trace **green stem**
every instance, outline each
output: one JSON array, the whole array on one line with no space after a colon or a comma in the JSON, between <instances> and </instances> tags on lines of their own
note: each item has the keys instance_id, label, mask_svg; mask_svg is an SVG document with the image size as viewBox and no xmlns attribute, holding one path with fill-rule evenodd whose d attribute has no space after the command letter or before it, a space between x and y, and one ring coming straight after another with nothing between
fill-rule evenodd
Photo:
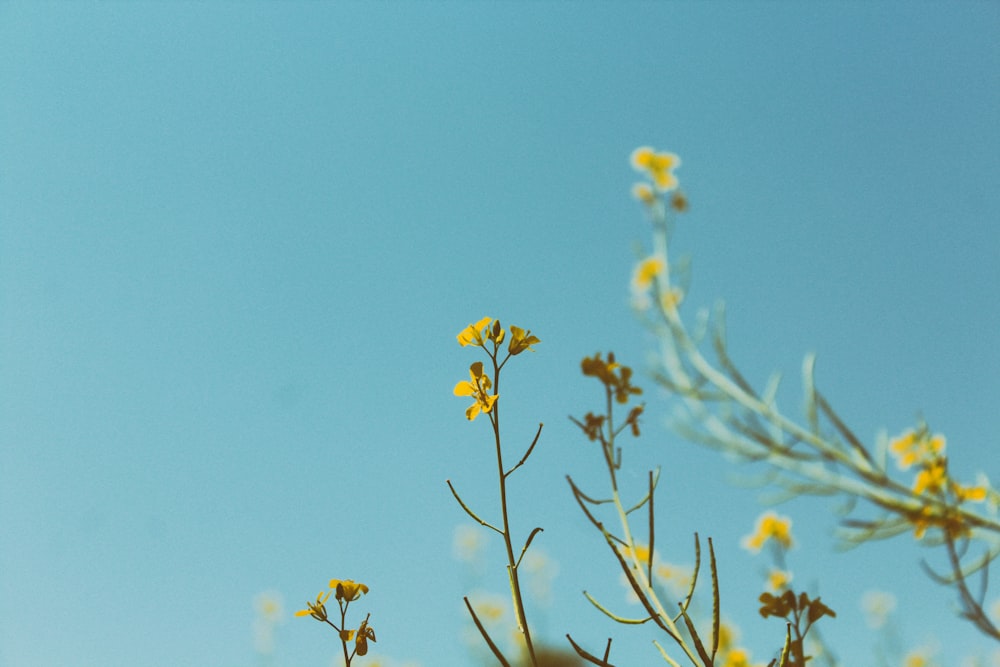
<instances>
[{"instance_id":1,"label":"green stem","mask_svg":"<svg viewBox=\"0 0 1000 667\"><path fill-rule=\"evenodd\" d=\"M525 643L532 665L537 667L537 661L529 628L525 618L524 606L519 583L518 568L518 563L515 558L511 537L511 533L507 501L506 478L503 460L499 422L499 400L494 405L490 414L491 422L494 432L503 527L502 533L507 554L508 562L508 570L515 614L519 629L524 637ZM499 372L502 364L498 365L495 354L491 356L494 369L494 391L499 396Z\"/></svg>"}]
</instances>

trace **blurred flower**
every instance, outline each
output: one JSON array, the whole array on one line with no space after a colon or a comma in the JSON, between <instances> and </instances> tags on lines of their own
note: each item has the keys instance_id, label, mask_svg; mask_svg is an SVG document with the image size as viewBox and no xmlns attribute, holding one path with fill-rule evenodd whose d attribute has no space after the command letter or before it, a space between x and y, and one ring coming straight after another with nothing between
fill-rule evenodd
<instances>
[{"instance_id":1,"label":"blurred flower","mask_svg":"<svg viewBox=\"0 0 1000 667\"><path fill-rule=\"evenodd\" d=\"M792 572L784 570L773 569L768 573L767 583L768 589L775 593L785 589L792 580L793 576Z\"/></svg>"},{"instance_id":2,"label":"blurred flower","mask_svg":"<svg viewBox=\"0 0 1000 667\"><path fill-rule=\"evenodd\" d=\"M733 648L724 654L722 662L722 667L750 667L750 653L747 649L741 648Z\"/></svg>"},{"instance_id":3,"label":"blurred flower","mask_svg":"<svg viewBox=\"0 0 1000 667\"><path fill-rule=\"evenodd\" d=\"M539 548L534 548L525 554L523 563L520 567L529 575L528 584L533 600L541 606L548 606L552 599L552 583L559 572L559 564L543 550Z\"/></svg>"},{"instance_id":4,"label":"blurred flower","mask_svg":"<svg viewBox=\"0 0 1000 667\"><path fill-rule=\"evenodd\" d=\"M458 343L462 346L474 345L482 347L484 344L483 332L493 320L489 317L485 317L474 324L471 324L461 331L457 336Z\"/></svg>"},{"instance_id":5,"label":"blurred flower","mask_svg":"<svg viewBox=\"0 0 1000 667\"><path fill-rule=\"evenodd\" d=\"M272 591L266 591L258 594L254 599L254 608L257 614L253 624L254 634L254 650L261 655L271 655L274 650L274 631L276 626L284 621L283 601L279 593Z\"/></svg>"},{"instance_id":6,"label":"blurred flower","mask_svg":"<svg viewBox=\"0 0 1000 667\"><path fill-rule=\"evenodd\" d=\"M467 563L474 564L478 562L485 547L486 542L483 536L483 532L478 526L466 525L460 525L455 528L453 540L453 553L456 559Z\"/></svg>"},{"instance_id":7,"label":"blurred flower","mask_svg":"<svg viewBox=\"0 0 1000 667\"><path fill-rule=\"evenodd\" d=\"M284 612L283 601L281 595L275 591L264 591L255 596L254 601L254 607L259 617L272 623L278 623L284 620Z\"/></svg>"},{"instance_id":8,"label":"blurred flower","mask_svg":"<svg viewBox=\"0 0 1000 667\"><path fill-rule=\"evenodd\" d=\"M986 500L988 493L988 486L979 485L968 487L952 481L951 486L959 503L968 501L975 502L982 502Z\"/></svg>"},{"instance_id":9,"label":"blurred flower","mask_svg":"<svg viewBox=\"0 0 1000 667\"><path fill-rule=\"evenodd\" d=\"M659 191L663 192L671 190L677 187L678 183L673 170L680 166L680 159L677 155L670 153L657 153L647 145L634 150L630 158L630 162L635 169L646 173Z\"/></svg>"},{"instance_id":10,"label":"blurred flower","mask_svg":"<svg viewBox=\"0 0 1000 667\"><path fill-rule=\"evenodd\" d=\"M474 362L470 367L470 381L459 382L452 392L457 396L472 396L475 400L474 404L466 409L466 416L469 421L473 420L482 412L489 413L499 396L489 394L492 384L488 375L483 374L483 362Z\"/></svg>"},{"instance_id":11,"label":"blurred flower","mask_svg":"<svg viewBox=\"0 0 1000 667\"><path fill-rule=\"evenodd\" d=\"M470 594L470 601L476 612L476 614L483 623L489 625L494 625L505 619L509 599L497 594L478 591Z\"/></svg>"},{"instance_id":12,"label":"blurred flower","mask_svg":"<svg viewBox=\"0 0 1000 667\"><path fill-rule=\"evenodd\" d=\"M659 560L654 556L654 575L676 595L684 592L690 587L692 576L693 576L690 568L677 565L663 561L657 562Z\"/></svg>"},{"instance_id":13,"label":"blurred flower","mask_svg":"<svg viewBox=\"0 0 1000 667\"><path fill-rule=\"evenodd\" d=\"M720 622L718 648L719 652L726 652L733 648L736 642L739 640L740 634L738 627L724 620Z\"/></svg>"},{"instance_id":14,"label":"blurred flower","mask_svg":"<svg viewBox=\"0 0 1000 667\"><path fill-rule=\"evenodd\" d=\"M671 287L661 296L660 303L662 309L669 312L675 310L680 304L683 301L684 295L683 291L677 287Z\"/></svg>"},{"instance_id":15,"label":"blurred flower","mask_svg":"<svg viewBox=\"0 0 1000 667\"><path fill-rule=\"evenodd\" d=\"M315 603L307 602L307 609L296 611L294 616L304 616L309 615L318 620L324 622L327 620L327 612L325 607L325 603L331 594L329 590L318 594Z\"/></svg>"},{"instance_id":16,"label":"blurred flower","mask_svg":"<svg viewBox=\"0 0 1000 667\"><path fill-rule=\"evenodd\" d=\"M792 546L791 526L792 522L790 518L780 516L771 511L767 511L758 517L754 532L742 539L741 546L754 553L758 553L768 540L773 540L782 548L787 549Z\"/></svg>"},{"instance_id":17,"label":"blurred flower","mask_svg":"<svg viewBox=\"0 0 1000 667\"><path fill-rule=\"evenodd\" d=\"M350 602L358 600L364 594L369 593L369 587L364 584L355 582L352 580L344 580L332 579L329 584L331 589L336 591L336 600Z\"/></svg>"},{"instance_id":18,"label":"blurred flower","mask_svg":"<svg viewBox=\"0 0 1000 667\"><path fill-rule=\"evenodd\" d=\"M656 277L662 273L665 267L665 263L661 257L648 257L637 264L633 272L632 285L633 292L646 292L651 288Z\"/></svg>"},{"instance_id":19,"label":"blurred flower","mask_svg":"<svg viewBox=\"0 0 1000 667\"><path fill-rule=\"evenodd\" d=\"M642 202L647 205L653 205L657 200L657 196L652 187L651 187L646 183L637 183L632 186L631 191L634 198Z\"/></svg>"},{"instance_id":20,"label":"blurred flower","mask_svg":"<svg viewBox=\"0 0 1000 667\"><path fill-rule=\"evenodd\" d=\"M872 590L864 593L861 599L861 607L865 614L868 626L873 629L879 629L885 625L889 617L895 609L897 604L897 598L891 593L883 591Z\"/></svg>"},{"instance_id":21,"label":"blurred flower","mask_svg":"<svg viewBox=\"0 0 1000 667\"><path fill-rule=\"evenodd\" d=\"M909 651L903 659L903 667L930 667L935 664L932 660L933 651L926 647L922 647Z\"/></svg>"},{"instance_id":22,"label":"blurred flower","mask_svg":"<svg viewBox=\"0 0 1000 667\"><path fill-rule=\"evenodd\" d=\"M889 449L896 459L898 467L902 470L906 470L915 464L935 459L943 455L946 445L945 437L940 434L930 435L926 427L922 425L916 430L908 430L890 442Z\"/></svg>"},{"instance_id":23,"label":"blurred flower","mask_svg":"<svg viewBox=\"0 0 1000 667\"><path fill-rule=\"evenodd\" d=\"M940 494L944 489L947 482L946 460L938 458L928 463L918 472L914 481L913 492L918 495L927 492L934 494Z\"/></svg>"},{"instance_id":24,"label":"blurred flower","mask_svg":"<svg viewBox=\"0 0 1000 667\"><path fill-rule=\"evenodd\" d=\"M612 390L618 403L627 403L631 394L642 394L642 389L631 385L631 376L633 372L631 368L616 363L614 354L609 351L607 363L602 359L600 353L596 353L593 357L585 357L581 363L582 373L586 376L595 376L607 387Z\"/></svg>"}]
</instances>

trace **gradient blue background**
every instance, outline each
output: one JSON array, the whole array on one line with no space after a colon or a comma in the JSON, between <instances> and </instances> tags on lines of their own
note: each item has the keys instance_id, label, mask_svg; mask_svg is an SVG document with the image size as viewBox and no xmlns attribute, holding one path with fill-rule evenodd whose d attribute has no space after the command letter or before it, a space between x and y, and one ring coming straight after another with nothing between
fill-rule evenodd
<instances>
[{"instance_id":1,"label":"gradient blue background","mask_svg":"<svg viewBox=\"0 0 1000 667\"><path fill-rule=\"evenodd\" d=\"M817 351L819 385L862 437L901 432L922 415L948 438L953 471L965 480L981 469L998 481L1000 214L1000 3L624 3L618 4L4 3L0 3L0 666L253 665L253 597L262 590L279 590L292 612L333 577L365 580L380 653L430 666L468 665L461 596L470 582L452 556L452 531L466 520L444 484L450 477L477 508L495 501L487 422L467 423L452 389L475 356L454 344L457 331L485 314L534 330L544 343L511 365L505 380L507 434L518 451L545 421L538 452L512 485L515 528L547 527L536 543L560 564L552 607L535 617L552 642L568 631L596 651L611 634L618 665L657 664L650 633L609 624L579 596L584 587L628 612L613 562L568 496L566 473L601 491L599 458L565 417L599 407L598 386L578 376L579 358L609 348L642 370L655 347L628 310L628 276L648 226L630 194L629 151L645 143L682 155L679 177L693 204L674 240L694 261L694 281L684 312L727 299L732 353L755 383L777 368L796 378L803 353ZM626 453L627 483L640 487L648 466L663 464L657 547L668 561L690 563L691 532L714 536L719 549L724 607L758 660L767 661L784 628L756 617L761 559L737 546L762 508L757 491L732 484L739 469L671 434L671 403L647 382L650 403L644 438ZM875 636L865 627L857 601L866 589L892 590L900 600L900 630L906 647L935 641L944 665L995 647L953 616L953 593L929 582L917 566L923 551L906 538L835 555L831 501L786 504L800 545L790 559L798 580L840 613L823 628L845 665L870 664ZM279 627L274 665L330 665L334 636L306 618ZM475 585L505 593L499 544L493 543L489 574ZM792 390L781 402L793 414L801 400Z\"/></svg>"}]
</instances>

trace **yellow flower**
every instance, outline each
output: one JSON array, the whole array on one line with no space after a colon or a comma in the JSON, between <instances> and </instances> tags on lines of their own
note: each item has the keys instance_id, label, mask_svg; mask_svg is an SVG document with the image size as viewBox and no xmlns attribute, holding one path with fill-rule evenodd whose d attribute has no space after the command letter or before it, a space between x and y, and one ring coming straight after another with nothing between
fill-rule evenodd
<instances>
[{"instance_id":1,"label":"yellow flower","mask_svg":"<svg viewBox=\"0 0 1000 667\"><path fill-rule=\"evenodd\" d=\"M785 571L776 569L772 569L769 573L768 578L768 588L772 591L777 592L787 588L789 583L793 580L793 574L789 571Z\"/></svg>"},{"instance_id":2,"label":"yellow flower","mask_svg":"<svg viewBox=\"0 0 1000 667\"><path fill-rule=\"evenodd\" d=\"M339 601L343 600L349 602L354 601L360 598L362 594L369 592L369 587L364 584L355 582L352 580L344 580L332 579L330 582L330 588L336 591L336 599Z\"/></svg>"},{"instance_id":3,"label":"yellow flower","mask_svg":"<svg viewBox=\"0 0 1000 667\"><path fill-rule=\"evenodd\" d=\"M753 533L743 538L741 545L750 551L755 553L759 551L767 541L772 539L781 547L787 549L792 546L791 525L791 519L787 517L782 517L773 512L769 511L759 516Z\"/></svg>"},{"instance_id":4,"label":"yellow flower","mask_svg":"<svg viewBox=\"0 0 1000 667\"><path fill-rule=\"evenodd\" d=\"M631 567L634 567L633 556L640 564L647 563L650 556L650 552L648 546L640 544L636 544L634 548L624 545L619 545L619 551L622 556Z\"/></svg>"},{"instance_id":5,"label":"yellow flower","mask_svg":"<svg viewBox=\"0 0 1000 667\"><path fill-rule=\"evenodd\" d=\"M304 616L309 615L317 620L325 622L327 619L327 612L325 607L325 603L330 595L330 591L318 593L315 603L307 602L307 609L296 611L294 616Z\"/></svg>"},{"instance_id":6,"label":"yellow flower","mask_svg":"<svg viewBox=\"0 0 1000 667\"><path fill-rule=\"evenodd\" d=\"M904 667L929 667L932 663L927 649L916 649L909 652L904 658L903 663Z\"/></svg>"},{"instance_id":7,"label":"yellow flower","mask_svg":"<svg viewBox=\"0 0 1000 667\"><path fill-rule=\"evenodd\" d=\"M471 324L461 331L457 336L458 343L463 347L471 344L482 347L484 343L483 331L487 329L492 320L490 317L485 317L474 324Z\"/></svg>"},{"instance_id":8,"label":"yellow flower","mask_svg":"<svg viewBox=\"0 0 1000 667\"><path fill-rule=\"evenodd\" d=\"M665 267L665 263L661 257L650 257L643 260L637 264L633 272L632 285L634 291L639 292L645 292L651 288L656 277L662 273Z\"/></svg>"},{"instance_id":9,"label":"yellow flower","mask_svg":"<svg viewBox=\"0 0 1000 667\"><path fill-rule=\"evenodd\" d=\"M680 160L677 155L670 153L656 153L651 147L646 146L634 149L630 159L632 165L637 170L647 172L657 189L663 193L677 187L678 182L672 171L680 166Z\"/></svg>"},{"instance_id":10,"label":"yellow flower","mask_svg":"<svg viewBox=\"0 0 1000 667\"><path fill-rule=\"evenodd\" d=\"M674 311L680 304L683 301L684 295L683 291L676 287L672 287L664 293L661 298L661 307L667 311Z\"/></svg>"},{"instance_id":11,"label":"yellow flower","mask_svg":"<svg viewBox=\"0 0 1000 667\"><path fill-rule=\"evenodd\" d=\"M475 403L466 410L466 416L469 421L473 420L482 412L489 413L499 396L488 393L493 385L489 377L483 373L483 362L474 362L470 367L470 380L457 383L453 391L455 396L471 396L475 397Z\"/></svg>"},{"instance_id":12,"label":"yellow flower","mask_svg":"<svg viewBox=\"0 0 1000 667\"><path fill-rule=\"evenodd\" d=\"M750 653L746 649L740 648L734 648L726 653L723 664L723 667L750 667Z\"/></svg>"},{"instance_id":13,"label":"yellow flower","mask_svg":"<svg viewBox=\"0 0 1000 667\"><path fill-rule=\"evenodd\" d=\"M940 434L930 435L925 427L921 427L918 431L910 430L902 434L890 442L889 449L897 461L897 465L901 470L905 470L918 463L935 459L943 455L946 444L944 436Z\"/></svg>"},{"instance_id":14,"label":"yellow flower","mask_svg":"<svg viewBox=\"0 0 1000 667\"><path fill-rule=\"evenodd\" d=\"M987 496L987 489L983 486L975 486L967 487L957 483L952 482L951 486L959 502L964 502L968 501L977 502L984 502Z\"/></svg>"},{"instance_id":15,"label":"yellow flower","mask_svg":"<svg viewBox=\"0 0 1000 667\"><path fill-rule=\"evenodd\" d=\"M508 345L508 351L510 355L517 355L524 351L528 350L532 351L531 346L541 342L536 336L532 335L530 330L526 331L516 326L510 326L511 338Z\"/></svg>"},{"instance_id":16,"label":"yellow flower","mask_svg":"<svg viewBox=\"0 0 1000 667\"><path fill-rule=\"evenodd\" d=\"M657 197L653 189L646 183L637 183L632 186L631 192L634 198L642 202L647 205L652 205L657 201Z\"/></svg>"},{"instance_id":17,"label":"yellow flower","mask_svg":"<svg viewBox=\"0 0 1000 667\"><path fill-rule=\"evenodd\" d=\"M718 649L722 652L728 652L739 638L740 634L739 629L735 626L725 621L720 621L719 632Z\"/></svg>"},{"instance_id":18,"label":"yellow flower","mask_svg":"<svg viewBox=\"0 0 1000 667\"><path fill-rule=\"evenodd\" d=\"M917 474L913 487L913 492L918 495L926 492L935 493L939 493L943 491L947 482L946 460L942 459L937 459L924 466Z\"/></svg>"}]
</instances>

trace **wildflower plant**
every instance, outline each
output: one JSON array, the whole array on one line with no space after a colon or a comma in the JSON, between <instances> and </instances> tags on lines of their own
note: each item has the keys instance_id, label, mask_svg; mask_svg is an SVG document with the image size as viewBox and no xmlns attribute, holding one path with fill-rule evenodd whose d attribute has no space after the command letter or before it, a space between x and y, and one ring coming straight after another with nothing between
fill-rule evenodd
<instances>
[{"instance_id":1,"label":"wildflower plant","mask_svg":"<svg viewBox=\"0 0 1000 667\"><path fill-rule=\"evenodd\" d=\"M489 367L482 361L474 361L469 368L470 380L457 382L453 391L456 396L472 398L473 402L466 410L466 418L471 422L481 415L486 415L491 426L496 457L500 504L500 526L483 519L464 502L449 479L447 483L455 499L466 513L480 525L497 533L503 538L507 561L507 571L517 629L522 638L527 662L534 667L539 663L530 627L526 620L520 573L522 561L534 538L543 528L537 527L530 532L516 556L507 499L507 479L525 463L538 442L542 428L541 423L532 441L518 462L509 468L505 462L501 436L499 394L501 372L509 360L531 349L541 341L529 331L513 325L509 330L504 329L499 321L489 317L485 317L463 329L456 337L462 347L480 348L488 359ZM495 657L504 666L510 665L467 596L463 599L471 617L481 635Z\"/></svg>"},{"instance_id":2,"label":"wildflower plant","mask_svg":"<svg viewBox=\"0 0 1000 667\"><path fill-rule=\"evenodd\" d=\"M599 353L583 359L581 366L584 375L595 378L603 385L605 410L599 414L590 411L581 419L570 417L590 441L598 444L610 483L610 497L597 498L583 491L571 477L567 477L574 497L585 516L602 535L635 597L647 615L640 617L627 617L613 611L585 591L585 596L597 609L616 622L628 625L654 624L679 648L692 665L703 667L737 667L749 665L749 652L733 643L734 630L721 621L720 594L717 563L712 538L708 539L709 554L708 573L711 600L710 629L699 630L694 608L702 562L701 546L698 534L694 536L695 564L682 594L668 586L658 585L666 572L655 551L656 526L654 504L659 471L648 471L646 488L636 502L625 504L619 484L619 472L623 466L622 448L617 441L627 431L634 437L641 436L639 421L644 409L642 404L632 405L632 398L642 394L642 390L632 384L632 369L618 362L614 354L609 352L606 359ZM770 663L786 667L805 664L803 640L811 625L824 615L836 615L817 599L813 601L804 593L797 595L786 589L776 603L762 597L762 614L782 616L788 625L781 655ZM783 553L792 543L790 520L770 513L761 518L755 532L745 540L751 550L758 551L766 544ZM592 654L568 636L572 645L583 658L595 665L610 665L610 638L602 657ZM599 514L604 506L611 506L617 529L613 532ZM680 665L656 639L654 645L664 660L674 667ZM633 524L632 515L645 513L641 528ZM627 411L623 419L616 421L615 406ZM645 540L639 540L639 529L646 533ZM783 607L789 594L794 599Z\"/></svg>"},{"instance_id":3,"label":"wildflower plant","mask_svg":"<svg viewBox=\"0 0 1000 667\"><path fill-rule=\"evenodd\" d=\"M357 628L349 628L347 624L347 614L351 603L356 602L369 592L369 587L365 584L349 580L332 579L329 583L329 589L321 591L317 596L315 602L307 602L307 608L296 612L295 616L309 616L332 627L336 631L341 642L345 667L350 667L352 660L357 656L365 656L369 649L368 641L376 642L375 632L370 624L370 613L366 615ZM330 620L327 603L332 594L339 608L339 621ZM353 641L353 648L349 647Z\"/></svg>"},{"instance_id":4,"label":"wildflower plant","mask_svg":"<svg viewBox=\"0 0 1000 667\"><path fill-rule=\"evenodd\" d=\"M841 537L848 546L909 533L928 546L944 547L947 566L941 573L922 563L931 579L954 588L959 596L960 615L989 637L1000 640L1000 629L985 610L989 565L1000 553L1000 522L997 517L1000 495L983 476L973 484L958 482L949 472L944 438L921 423L889 442L883 436L868 444L841 419L815 382L815 355L806 355L802 368L805 410L802 418L793 418L777 407L780 376L776 374L762 387L755 387L741 372L728 353L723 308L700 311L691 325L681 309L684 273L673 266L668 249L675 216L689 208L672 171L681 163L678 157L643 146L632 153L631 164L643 177L631 190L651 221L652 251L637 265L632 282L634 308L642 321L655 333L660 347L654 378L681 401L683 417L678 429L687 439L726 452L748 462L762 462L769 470L767 478L789 497L801 495L833 495L845 498L849 514L841 524ZM902 479L887 465L890 454L901 471L914 471L912 479ZM978 572L980 579L978 587L969 579Z\"/></svg>"}]
</instances>

